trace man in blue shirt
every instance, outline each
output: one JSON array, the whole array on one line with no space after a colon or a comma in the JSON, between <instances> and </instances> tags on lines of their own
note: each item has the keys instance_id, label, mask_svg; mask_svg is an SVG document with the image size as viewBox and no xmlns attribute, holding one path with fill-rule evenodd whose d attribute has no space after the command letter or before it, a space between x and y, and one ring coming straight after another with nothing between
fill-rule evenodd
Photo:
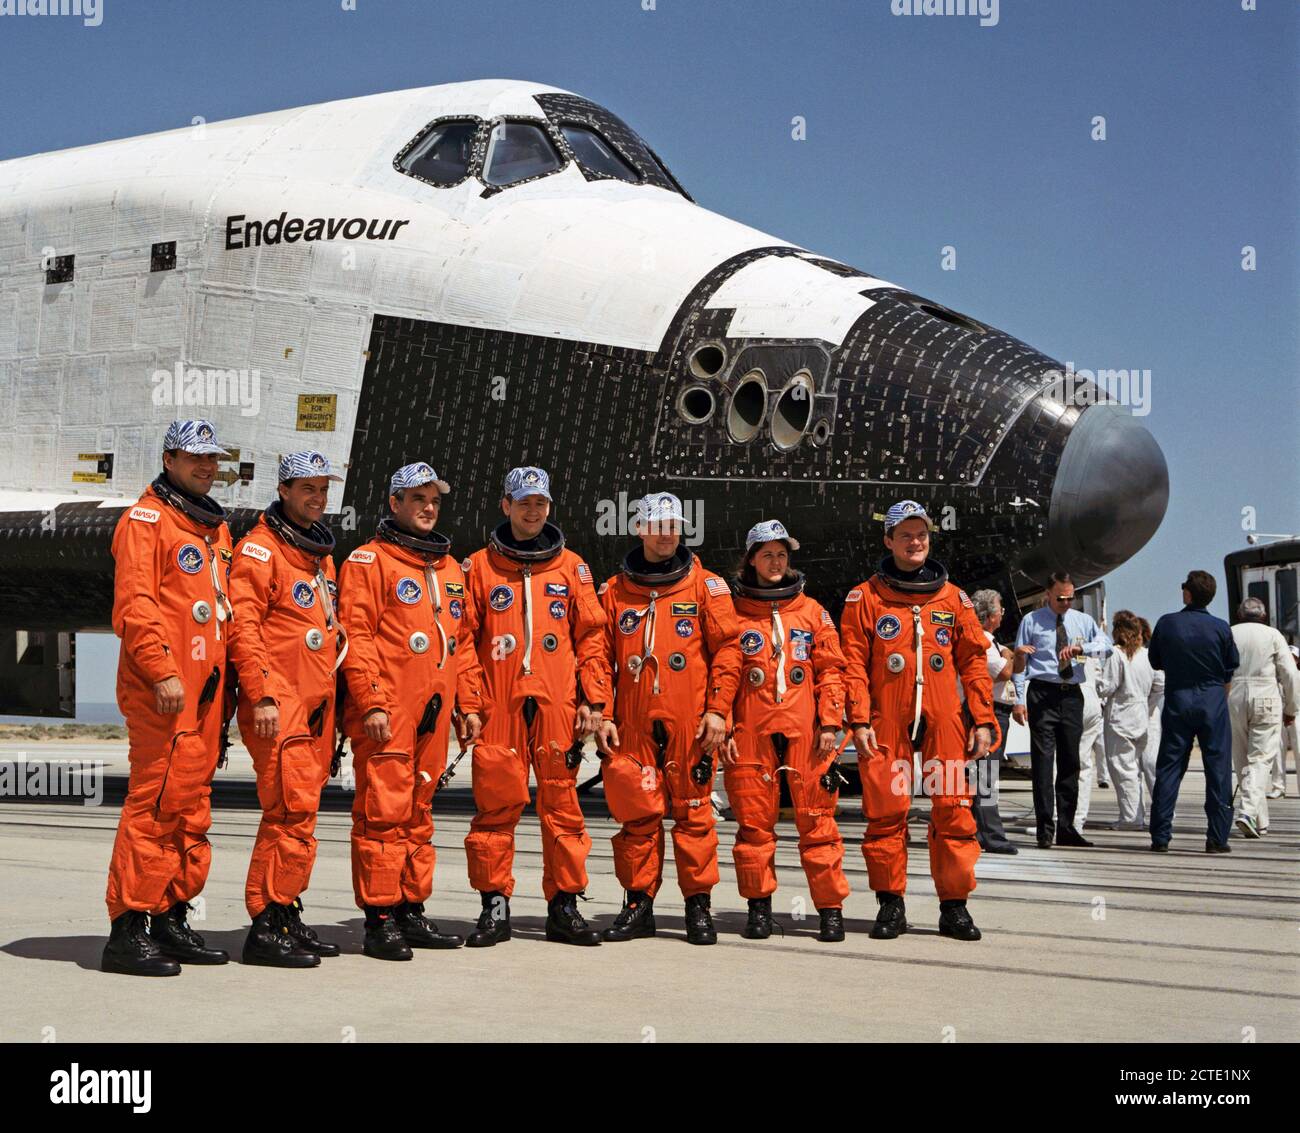
<instances>
[{"instance_id":1,"label":"man in blue shirt","mask_svg":"<svg viewBox=\"0 0 1300 1133\"><path fill-rule=\"evenodd\" d=\"M1111 651L1110 641L1090 616L1073 608L1074 586L1068 574L1061 572L1052 574L1044 606L1026 616L1018 626L1014 678L1017 700L1012 716L1020 723L1029 725L1031 737L1031 763L1038 848L1056 846L1092 846L1074 827L1080 766L1079 746L1083 728L1084 655L1102 657Z\"/></svg>"},{"instance_id":2,"label":"man in blue shirt","mask_svg":"<svg viewBox=\"0 0 1300 1133\"><path fill-rule=\"evenodd\" d=\"M1161 616L1154 630L1148 651L1151 667L1165 671L1165 703L1161 718L1161 734L1151 808L1151 850L1166 853L1171 836L1173 814L1181 782L1188 767L1193 739L1199 742L1205 774L1205 809L1208 823L1206 853L1227 853L1232 814L1231 789L1231 732L1227 690L1240 661L1229 624L1207 613L1217 589L1214 577L1205 571L1191 571L1182 587L1183 610Z\"/></svg>"}]
</instances>

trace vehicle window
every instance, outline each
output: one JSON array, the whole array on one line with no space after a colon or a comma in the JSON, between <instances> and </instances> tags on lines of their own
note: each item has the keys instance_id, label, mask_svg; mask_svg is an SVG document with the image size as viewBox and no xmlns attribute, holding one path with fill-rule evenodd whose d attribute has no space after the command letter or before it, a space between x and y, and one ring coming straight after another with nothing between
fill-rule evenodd
<instances>
[{"instance_id":1,"label":"vehicle window","mask_svg":"<svg viewBox=\"0 0 1300 1133\"><path fill-rule=\"evenodd\" d=\"M474 120L457 120L439 123L402 159L400 166L403 171L439 185L451 185L463 180L468 176L478 122Z\"/></svg>"},{"instance_id":2,"label":"vehicle window","mask_svg":"<svg viewBox=\"0 0 1300 1133\"><path fill-rule=\"evenodd\" d=\"M580 166L585 172L618 179L630 183L639 183L641 179L637 173L613 148L604 138L589 128L572 124L564 124L559 128Z\"/></svg>"},{"instance_id":3,"label":"vehicle window","mask_svg":"<svg viewBox=\"0 0 1300 1133\"><path fill-rule=\"evenodd\" d=\"M1300 610L1298 606L1297 568L1291 567L1278 570L1276 577L1277 601L1277 628L1293 643L1300 642Z\"/></svg>"},{"instance_id":4,"label":"vehicle window","mask_svg":"<svg viewBox=\"0 0 1300 1133\"><path fill-rule=\"evenodd\" d=\"M505 121L497 124L490 133L483 177L488 185L498 187L514 184L522 180L541 176L561 168L564 163L545 131L533 123Z\"/></svg>"}]
</instances>

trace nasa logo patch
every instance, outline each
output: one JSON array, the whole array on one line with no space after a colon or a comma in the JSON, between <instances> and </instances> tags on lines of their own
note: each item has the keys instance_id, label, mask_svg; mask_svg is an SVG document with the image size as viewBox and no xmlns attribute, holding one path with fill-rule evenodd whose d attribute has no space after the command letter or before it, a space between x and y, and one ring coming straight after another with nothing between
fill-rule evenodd
<instances>
[{"instance_id":1,"label":"nasa logo patch","mask_svg":"<svg viewBox=\"0 0 1300 1133\"><path fill-rule=\"evenodd\" d=\"M549 608L550 616L556 620L563 620L566 616L566 606L564 602L559 600L550 602Z\"/></svg>"},{"instance_id":2,"label":"nasa logo patch","mask_svg":"<svg viewBox=\"0 0 1300 1133\"><path fill-rule=\"evenodd\" d=\"M694 622L688 618L679 618L675 624L675 630L678 635L684 638L688 638L692 636L694 631Z\"/></svg>"},{"instance_id":3,"label":"nasa logo patch","mask_svg":"<svg viewBox=\"0 0 1300 1133\"><path fill-rule=\"evenodd\" d=\"M129 516L130 519L144 522L157 523L160 517L160 513L156 510L147 508L140 506L136 506L131 509Z\"/></svg>"},{"instance_id":4,"label":"nasa logo patch","mask_svg":"<svg viewBox=\"0 0 1300 1133\"><path fill-rule=\"evenodd\" d=\"M605 594L609 587L608 581L601 584L597 592L598 596Z\"/></svg>"},{"instance_id":5,"label":"nasa logo patch","mask_svg":"<svg viewBox=\"0 0 1300 1133\"><path fill-rule=\"evenodd\" d=\"M423 593L422 588L416 580L408 576L404 576L398 580L395 589L396 596L402 603L410 605L419 602Z\"/></svg>"},{"instance_id":6,"label":"nasa logo patch","mask_svg":"<svg viewBox=\"0 0 1300 1133\"><path fill-rule=\"evenodd\" d=\"M860 589L854 588L848 592L845 598L845 604L860 602L862 598L862 593Z\"/></svg>"},{"instance_id":7,"label":"nasa logo patch","mask_svg":"<svg viewBox=\"0 0 1300 1133\"><path fill-rule=\"evenodd\" d=\"M640 622L640 617L636 611L632 609L627 609L620 614L618 621L618 627L623 634L629 635L635 632Z\"/></svg>"},{"instance_id":8,"label":"nasa logo patch","mask_svg":"<svg viewBox=\"0 0 1300 1133\"><path fill-rule=\"evenodd\" d=\"M748 630L740 635L740 645L743 653L747 656L753 656L760 651L764 643L764 636L758 630Z\"/></svg>"},{"instance_id":9,"label":"nasa logo patch","mask_svg":"<svg viewBox=\"0 0 1300 1133\"><path fill-rule=\"evenodd\" d=\"M349 562L354 562L360 564L369 564L375 562L376 552L358 549L351 553L347 560Z\"/></svg>"},{"instance_id":10,"label":"nasa logo patch","mask_svg":"<svg viewBox=\"0 0 1300 1133\"><path fill-rule=\"evenodd\" d=\"M311 608L315 602L315 594L310 584L301 580L294 583L292 590L292 598L299 607L306 609Z\"/></svg>"},{"instance_id":11,"label":"nasa logo patch","mask_svg":"<svg viewBox=\"0 0 1300 1133\"><path fill-rule=\"evenodd\" d=\"M448 608L451 617L455 619L460 619L463 615L463 603L461 599L453 599L449 601Z\"/></svg>"},{"instance_id":12,"label":"nasa logo patch","mask_svg":"<svg viewBox=\"0 0 1300 1133\"><path fill-rule=\"evenodd\" d=\"M514 593L511 587L503 585L498 585L489 592L488 602L491 608L498 612L503 612L512 606L514 599Z\"/></svg>"},{"instance_id":13,"label":"nasa logo patch","mask_svg":"<svg viewBox=\"0 0 1300 1133\"><path fill-rule=\"evenodd\" d=\"M252 542L244 543L241 555L252 557L263 562L269 562L271 557L270 550Z\"/></svg>"},{"instance_id":14,"label":"nasa logo patch","mask_svg":"<svg viewBox=\"0 0 1300 1133\"><path fill-rule=\"evenodd\" d=\"M883 640L892 640L900 634L902 627L900 620L892 614L882 615L877 621L875 628L877 636Z\"/></svg>"},{"instance_id":15,"label":"nasa logo patch","mask_svg":"<svg viewBox=\"0 0 1300 1133\"><path fill-rule=\"evenodd\" d=\"M191 543L186 543L178 549L176 557L177 563L181 570L188 574L196 574L202 569L203 561L202 553L197 546Z\"/></svg>"},{"instance_id":16,"label":"nasa logo patch","mask_svg":"<svg viewBox=\"0 0 1300 1133\"><path fill-rule=\"evenodd\" d=\"M936 641L941 645L946 646L950 644L951 640L951 632L948 628L940 626L935 633Z\"/></svg>"},{"instance_id":17,"label":"nasa logo patch","mask_svg":"<svg viewBox=\"0 0 1300 1133\"><path fill-rule=\"evenodd\" d=\"M471 561L470 557L467 557L462 560L460 565L463 573L468 574L471 568Z\"/></svg>"}]
</instances>

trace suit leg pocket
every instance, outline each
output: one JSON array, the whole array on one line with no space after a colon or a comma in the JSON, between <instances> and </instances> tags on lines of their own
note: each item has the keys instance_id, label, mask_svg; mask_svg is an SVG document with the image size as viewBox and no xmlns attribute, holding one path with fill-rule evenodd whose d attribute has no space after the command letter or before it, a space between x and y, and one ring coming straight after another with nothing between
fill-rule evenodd
<instances>
[{"instance_id":1,"label":"suit leg pocket","mask_svg":"<svg viewBox=\"0 0 1300 1133\"><path fill-rule=\"evenodd\" d=\"M411 753L383 751L373 754L366 761L366 793L364 810L367 821L382 826L395 826L409 821L412 817L414 794L414 777Z\"/></svg>"},{"instance_id":2,"label":"suit leg pocket","mask_svg":"<svg viewBox=\"0 0 1300 1133\"><path fill-rule=\"evenodd\" d=\"M198 800L204 788L208 785L215 770L216 752L210 750L198 731L184 731L175 735L172 740L167 769L156 805L160 812L174 814L192 807Z\"/></svg>"},{"instance_id":3,"label":"suit leg pocket","mask_svg":"<svg viewBox=\"0 0 1300 1133\"><path fill-rule=\"evenodd\" d=\"M286 812L296 814L311 814L317 811L326 770L321 764L315 744L309 735L289 736L281 745L279 759L282 791Z\"/></svg>"},{"instance_id":4,"label":"suit leg pocket","mask_svg":"<svg viewBox=\"0 0 1300 1133\"><path fill-rule=\"evenodd\" d=\"M603 765L603 779L607 803L614 818L623 824L649 818L662 818L665 813L661 774L654 765L641 763L630 756L616 753L605 758Z\"/></svg>"},{"instance_id":5,"label":"suit leg pocket","mask_svg":"<svg viewBox=\"0 0 1300 1133\"><path fill-rule=\"evenodd\" d=\"M473 754L473 792L476 806L480 814L526 806L529 801L527 762L516 752L501 745L479 745L475 747Z\"/></svg>"}]
</instances>

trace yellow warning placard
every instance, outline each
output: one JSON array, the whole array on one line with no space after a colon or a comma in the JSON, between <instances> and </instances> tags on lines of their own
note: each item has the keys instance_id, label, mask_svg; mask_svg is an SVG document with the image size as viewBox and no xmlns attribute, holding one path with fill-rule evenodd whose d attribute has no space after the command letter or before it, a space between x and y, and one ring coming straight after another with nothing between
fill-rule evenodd
<instances>
[{"instance_id":1,"label":"yellow warning placard","mask_svg":"<svg viewBox=\"0 0 1300 1133\"><path fill-rule=\"evenodd\" d=\"M76 462L81 465L87 465L91 467L73 468L71 479L75 483L90 483L101 484L111 481L113 469L113 453L77 453Z\"/></svg>"},{"instance_id":2,"label":"yellow warning placard","mask_svg":"<svg viewBox=\"0 0 1300 1133\"><path fill-rule=\"evenodd\" d=\"M297 423L296 427L298 431L332 431L336 428L337 394L299 394L297 400Z\"/></svg>"}]
</instances>

